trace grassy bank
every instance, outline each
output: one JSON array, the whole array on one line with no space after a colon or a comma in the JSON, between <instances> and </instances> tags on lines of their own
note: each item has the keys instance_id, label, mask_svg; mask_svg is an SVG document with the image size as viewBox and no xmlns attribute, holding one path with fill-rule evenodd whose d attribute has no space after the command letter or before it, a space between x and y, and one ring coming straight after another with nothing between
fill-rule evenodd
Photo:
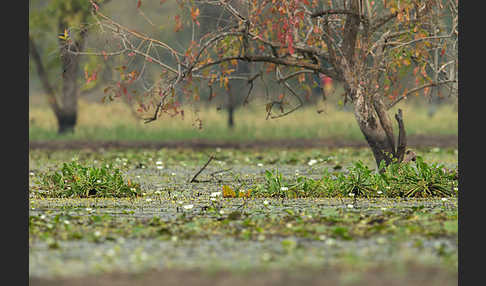
<instances>
[{"instance_id":1,"label":"grassy bank","mask_svg":"<svg viewBox=\"0 0 486 286\"><path fill-rule=\"evenodd\" d=\"M254 103L245 108L237 109L235 115L236 125L232 131L227 126L227 113L223 110L218 111L214 108L202 108L196 113L193 108L186 108L184 117L179 116L175 117L165 114L156 121L145 125L142 118L130 109L127 104L117 101L107 104L96 103L80 100L78 123L74 134L58 136L55 116L46 104L30 104L29 117L29 134L30 140L129 140L152 141L171 141L201 139L209 140L242 141L281 139L307 139L328 138L348 140L364 140L352 113L332 104L317 107L302 108L283 118L266 120L265 104ZM450 105L439 106L433 117L428 116L428 107L414 104L402 104L392 110L393 114L399 106L403 111L408 135L456 135L458 127L458 114L454 107ZM199 129L199 118L202 123L202 129ZM318 113L318 109L324 112Z\"/></svg>"}]
</instances>

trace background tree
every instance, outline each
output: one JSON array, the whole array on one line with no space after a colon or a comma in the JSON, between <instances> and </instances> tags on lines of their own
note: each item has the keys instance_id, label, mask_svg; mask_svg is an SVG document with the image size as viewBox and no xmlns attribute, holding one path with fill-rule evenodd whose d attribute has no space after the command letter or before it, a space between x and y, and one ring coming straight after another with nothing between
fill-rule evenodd
<instances>
[{"instance_id":1,"label":"background tree","mask_svg":"<svg viewBox=\"0 0 486 286\"><path fill-rule=\"evenodd\" d=\"M36 66L37 73L40 80L48 102L54 113L58 124L58 133L73 132L77 121L78 101L81 84L80 74L83 72L80 67L81 56L67 51L83 52L88 33L88 29L91 16L92 4L85 0L55 0L51 1L30 1L29 18L29 54ZM96 81L97 72L85 70L84 79L87 83ZM97 4L109 2L109 0L104 0Z\"/></svg>"},{"instance_id":2,"label":"background tree","mask_svg":"<svg viewBox=\"0 0 486 286\"><path fill-rule=\"evenodd\" d=\"M352 104L355 118L374 155L377 164L403 161L406 150L406 136L401 110L395 116L399 128L398 141L395 140L393 122L388 113L389 109L408 96L419 93L428 95L432 87L447 85L454 91L453 85L457 83L455 75L457 67L456 49L457 35L457 1L447 0L406 0L384 1L354 0L326 1L308 0L188 1L178 0L182 12L174 17L175 30L182 30L185 23L193 31L201 16L197 5L204 4L213 5L230 14L225 25L198 37L194 33L190 42L182 49L124 26L99 11L95 15L100 26L111 32L122 48L117 52L144 57L149 62L159 67L159 78L145 94L147 100L142 110L154 112L145 122L155 121L162 110L173 110L178 113L179 104L176 99L176 94L192 94L196 82L206 81L226 88L231 80L242 79L233 74L240 62L259 63L259 70L245 78L251 93L254 81L272 75L277 83L286 90L266 104L267 118L276 118L290 114L303 105L303 94L310 89L311 76L322 74L343 85L345 92L345 101ZM440 77L430 77L434 53L438 48L441 56L448 55L450 60L441 65L441 69L451 71ZM433 29L441 21L452 23L448 29ZM240 6L247 10L243 14Z\"/></svg>"},{"instance_id":3,"label":"background tree","mask_svg":"<svg viewBox=\"0 0 486 286\"><path fill-rule=\"evenodd\" d=\"M200 24L199 29L200 35L204 35L216 30L227 25L227 19L232 17L230 12L220 8L217 6L205 3L199 3L200 16L198 20ZM228 83L227 88L223 89L227 96L226 96L224 105L228 114L228 126L230 129L234 128L235 122L234 114L236 109L243 104L246 95L247 83L245 80L235 80ZM243 79L249 75L251 70L250 63L246 62L241 62L235 67L235 71L231 74L235 76L241 76ZM242 4L243 2L235 3L234 8L244 14L247 13ZM211 88L209 96L211 100L215 92L215 88Z\"/></svg>"}]
</instances>

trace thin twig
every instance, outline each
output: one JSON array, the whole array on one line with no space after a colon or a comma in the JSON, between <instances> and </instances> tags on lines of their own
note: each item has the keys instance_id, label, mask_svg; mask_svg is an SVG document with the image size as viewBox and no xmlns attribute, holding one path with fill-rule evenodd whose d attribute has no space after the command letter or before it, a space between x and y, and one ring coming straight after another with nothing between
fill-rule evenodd
<instances>
[{"instance_id":1,"label":"thin twig","mask_svg":"<svg viewBox=\"0 0 486 286\"><path fill-rule=\"evenodd\" d=\"M190 181L190 183L197 182L201 182L197 180L196 181L197 176L205 169L214 158L214 155L211 155L209 159L204 165L194 176Z\"/></svg>"},{"instance_id":2,"label":"thin twig","mask_svg":"<svg viewBox=\"0 0 486 286\"><path fill-rule=\"evenodd\" d=\"M410 90L406 93L398 98L387 106L387 110L391 109L394 106L399 102L405 98L409 95L413 93L417 92L425 88L430 87L438 86L444 84L457 82L457 80L444 80L446 81L428 83Z\"/></svg>"}]
</instances>

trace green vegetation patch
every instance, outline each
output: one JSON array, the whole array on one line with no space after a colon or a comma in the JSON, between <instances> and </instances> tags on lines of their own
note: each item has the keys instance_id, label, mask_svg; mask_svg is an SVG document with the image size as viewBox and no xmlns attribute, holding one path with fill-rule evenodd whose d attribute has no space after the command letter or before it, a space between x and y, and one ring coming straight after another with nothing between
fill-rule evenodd
<instances>
[{"instance_id":1,"label":"green vegetation patch","mask_svg":"<svg viewBox=\"0 0 486 286\"><path fill-rule=\"evenodd\" d=\"M345 196L356 197L418 197L422 198L433 197L448 197L457 195L458 177L457 170L449 170L444 165L435 163L427 164L419 155L414 163L407 163L393 164L387 167L382 166L384 172L376 172L360 161L356 162L344 172L337 168L332 171L324 168L323 175L319 180L301 176L294 181L285 180L278 170L266 171L264 184L257 185L251 195L258 197L277 197L290 198L313 197L341 197Z\"/></svg>"},{"instance_id":2,"label":"green vegetation patch","mask_svg":"<svg viewBox=\"0 0 486 286\"><path fill-rule=\"evenodd\" d=\"M154 200L150 206L144 198L138 198L131 201L122 201L108 207L109 202L105 201L74 202L70 199L64 201L36 200L37 209L43 209L47 204L52 208L49 212L42 211L29 216L29 239L31 243L38 241L48 242L82 240L92 242L115 241L121 238L128 239L158 239L162 241L204 239L218 239L222 237L231 237L238 240L260 241L272 238L300 238L318 241L337 240L352 240L383 236L393 239L430 238L453 238L457 236L457 208L451 199L444 202L434 199L420 200L416 206L408 205L399 199L381 199L369 206L366 201L361 201L353 208L333 206L338 201L313 201L305 200L300 203L293 201L246 199L241 208L230 206L223 198L217 202L202 200L195 202L192 209L178 208L166 199ZM58 202L58 207L51 207Z\"/></svg>"},{"instance_id":3,"label":"green vegetation patch","mask_svg":"<svg viewBox=\"0 0 486 286\"><path fill-rule=\"evenodd\" d=\"M52 174L43 174L40 186L43 192L39 192L41 195L49 197L77 197L81 198L94 197L133 197L140 194L140 185L136 183L132 183L129 179L125 180L120 169L112 167L112 165L107 164L100 167L82 166L77 160L72 162L63 164L61 170Z\"/></svg>"}]
</instances>

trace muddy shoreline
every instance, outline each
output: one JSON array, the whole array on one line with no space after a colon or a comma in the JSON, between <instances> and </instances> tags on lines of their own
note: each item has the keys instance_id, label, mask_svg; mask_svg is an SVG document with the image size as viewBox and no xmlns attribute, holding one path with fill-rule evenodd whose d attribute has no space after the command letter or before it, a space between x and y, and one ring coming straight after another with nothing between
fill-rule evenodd
<instances>
[{"instance_id":1,"label":"muddy shoreline","mask_svg":"<svg viewBox=\"0 0 486 286\"><path fill-rule=\"evenodd\" d=\"M117 148L121 149L132 148L155 149L170 148L188 148L197 150L210 148L235 149L268 148L333 148L352 147L356 148L368 146L365 140L314 139L316 140L304 139L285 139L283 140L253 141L245 142L237 142L210 140L164 141L166 142L148 141L97 141L65 140L37 141L29 141L29 149L59 150L80 149L108 149ZM458 144L458 135L435 135L431 136L421 135L417 135L408 137L408 145L412 148L434 147L447 148L457 148Z\"/></svg>"}]
</instances>

